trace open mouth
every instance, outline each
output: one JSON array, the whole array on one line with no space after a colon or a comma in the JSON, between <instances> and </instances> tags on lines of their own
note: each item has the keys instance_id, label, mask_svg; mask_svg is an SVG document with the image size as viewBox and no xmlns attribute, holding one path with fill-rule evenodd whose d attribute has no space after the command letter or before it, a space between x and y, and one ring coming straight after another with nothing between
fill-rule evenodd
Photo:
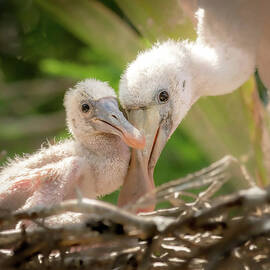
<instances>
[{"instance_id":1,"label":"open mouth","mask_svg":"<svg viewBox=\"0 0 270 270\"><path fill-rule=\"evenodd\" d=\"M131 159L127 174L122 188L119 195L118 205L124 207L128 205L132 206L135 212L135 204L139 198L153 191L155 186L153 174L156 163L163 148L167 140L167 133L164 127L163 119L161 118L157 107L152 107L147 110L134 110L130 111L128 116L131 123L139 129L146 139L146 145L144 150L132 150L131 155ZM140 206L139 212L152 211L155 209L155 201L154 197L146 204Z\"/></svg>"},{"instance_id":2,"label":"open mouth","mask_svg":"<svg viewBox=\"0 0 270 270\"><path fill-rule=\"evenodd\" d=\"M124 136L124 135L123 131L115 126L104 120L98 119L93 120L95 121L99 121L104 123L108 125L114 129L118 131L117 134L118 132L122 134L123 138Z\"/></svg>"},{"instance_id":3,"label":"open mouth","mask_svg":"<svg viewBox=\"0 0 270 270\"><path fill-rule=\"evenodd\" d=\"M156 133L153 143L151 151L149 158L148 164L148 168L149 176L150 174L153 170L155 166L156 162L157 161L152 159L158 137L160 129L160 126L159 126Z\"/></svg>"}]
</instances>

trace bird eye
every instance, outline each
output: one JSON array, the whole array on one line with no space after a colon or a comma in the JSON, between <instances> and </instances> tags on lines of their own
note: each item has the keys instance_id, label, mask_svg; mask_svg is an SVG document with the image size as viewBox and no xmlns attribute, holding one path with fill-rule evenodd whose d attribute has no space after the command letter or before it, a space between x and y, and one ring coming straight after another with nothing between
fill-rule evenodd
<instances>
[{"instance_id":1,"label":"bird eye","mask_svg":"<svg viewBox=\"0 0 270 270\"><path fill-rule=\"evenodd\" d=\"M81 107L82 112L87 113L88 112L90 108L88 104L82 104Z\"/></svg>"},{"instance_id":2,"label":"bird eye","mask_svg":"<svg viewBox=\"0 0 270 270\"><path fill-rule=\"evenodd\" d=\"M158 98L159 103L166 103L168 101L169 97L169 93L167 91L163 90L160 92L159 91Z\"/></svg>"}]
</instances>

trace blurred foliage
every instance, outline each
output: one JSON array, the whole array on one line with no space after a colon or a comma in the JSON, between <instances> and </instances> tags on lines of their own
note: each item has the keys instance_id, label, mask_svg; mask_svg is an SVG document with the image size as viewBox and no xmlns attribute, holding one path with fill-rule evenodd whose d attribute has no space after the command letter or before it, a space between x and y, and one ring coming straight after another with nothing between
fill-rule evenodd
<instances>
[{"instance_id":1,"label":"blurred foliage","mask_svg":"<svg viewBox=\"0 0 270 270\"><path fill-rule=\"evenodd\" d=\"M161 0L117 0L113 1L105 0L96 1L92 0L0 0L0 150L6 150L11 157L16 153L31 152L38 148L42 142L66 137L64 114L62 103L64 91L78 80L91 77L106 81L117 90L120 76L127 63L133 59L139 51L150 46L156 41L171 38L183 39L188 38L194 40L196 36L192 23L185 15L178 0L167 1ZM204 167L212 161L230 153L245 160L247 156L252 165L255 159L251 133L251 129L257 128L249 109L243 100L254 93L254 83L252 79L244 87L251 91L239 91L225 97L205 98L196 104L187 118L171 138L162 154L155 170L155 180L158 185L166 181L177 178ZM117 192L105 198L115 202ZM251 171L261 170L251 165ZM260 156L257 161L262 164Z\"/></svg>"}]
</instances>

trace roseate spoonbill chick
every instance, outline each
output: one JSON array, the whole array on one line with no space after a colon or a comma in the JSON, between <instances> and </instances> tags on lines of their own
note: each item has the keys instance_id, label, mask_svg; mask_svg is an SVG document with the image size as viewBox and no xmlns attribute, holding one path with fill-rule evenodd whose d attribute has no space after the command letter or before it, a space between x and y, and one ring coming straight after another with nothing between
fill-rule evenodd
<instances>
[{"instance_id":1,"label":"roseate spoonbill chick","mask_svg":"<svg viewBox=\"0 0 270 270\"><path fill-rule=\"evenodd\" d=\"M122 185L129 164L130 154L128 146L140 148L144 147L144 138L137 129L130 124L119 109L118 104L114 90L106 83L91 79L79 83L66 93L64 101L67 123L73 138L45 148L32 155L21 158L17 158L9 163L0 173L0 208L9 210L26 209L33 206L42 205L50 206L65 199L76 198L76 187L78 187L84 197L93 198L110 193Z\"/></svg>"},{"instance_id":2,"label":"roseate spoonbill chick","mask_svg":"<svg viewBox=\"0 0 270 270\"><path fill-rule=\"evenodd\" d=\"M254 71L256 62L256 47L258 43L256 39L260 33L262 8L262 1L253 1L231 0L227 1L217 0L198 0L199 5L197 10L198 22L197 32L199 36L195 42L181 41L169 41L155 45L150 49L140 53L134 61L127 68L121 78L119 94L121 104L126 111L130 122L139 129L146 138L146 147L142 150L132 150L130 167L119 196L119 206L125 205L134 201L154 188L153 171L161 152L167 141L191 107L201 96L226 94L236 89L247 80ZM155 205L150 205L147 210L152 210Z\"/></svg>"}]
</instances>

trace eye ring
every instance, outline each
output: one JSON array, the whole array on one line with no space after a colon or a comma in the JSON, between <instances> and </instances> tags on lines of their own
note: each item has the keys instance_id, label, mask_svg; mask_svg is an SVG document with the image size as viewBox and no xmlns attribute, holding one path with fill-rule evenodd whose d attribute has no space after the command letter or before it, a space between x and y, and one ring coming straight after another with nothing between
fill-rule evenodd
<instances>
[{"instance_id":1,"label":"eye ring","mask_svg":"<svg viewBox=\"0 0 270 270\"><path fill-rule=\"evenodd\" d=\"M160 91L157 96L158 102L158 103L163 104L168 102L169 98L169 93L165 90L160 90Z\"/></svg>"},{"instance_id":2,"label":"eye ring","mask_svg":"<svg viewBox=\"0 0 270 270\"><path fill-rule=\"evenodd\" d=\"M90 106L86 103L85 103L81 105L81 109L83 113L86 113L90 110Z\"/></svg>"}]
</instances>

